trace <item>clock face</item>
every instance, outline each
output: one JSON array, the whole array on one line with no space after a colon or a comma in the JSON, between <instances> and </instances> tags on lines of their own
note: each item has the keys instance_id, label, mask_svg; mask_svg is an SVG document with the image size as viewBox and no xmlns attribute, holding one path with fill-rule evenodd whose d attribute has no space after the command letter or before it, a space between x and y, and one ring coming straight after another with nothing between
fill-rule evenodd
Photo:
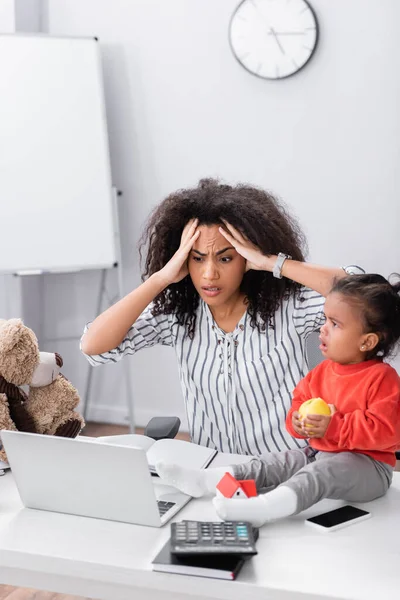
<instances>
[{"instance_id":1,"label":"clock face","mask_svg":"<svg viewBox=\"0 0 400 600\"><path fill-rule=\"evenodd\" d=\"M304 0L243 0L234 13L230 25L230 42L234 55L244 68L253 74L263 78L272 79L280 79L288 77L299 71L310 59L316 47L318 36L318 27L316 17L309 4Z\"/></svg>"}]
</instances>

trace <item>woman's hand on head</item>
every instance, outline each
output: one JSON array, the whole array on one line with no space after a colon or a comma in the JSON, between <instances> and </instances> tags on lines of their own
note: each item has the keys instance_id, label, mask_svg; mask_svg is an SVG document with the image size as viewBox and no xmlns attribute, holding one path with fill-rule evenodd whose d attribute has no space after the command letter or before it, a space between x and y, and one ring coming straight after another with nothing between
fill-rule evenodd
<instances>
[{"instance_id":1,"label":"woman's hand on head","mask_svg":"<svg viewBox=\"0 0 400 600\"><path fill-rule=\"evenodd\" d=\"M246 271L253 269L254 270L261 270L272 271L275 260L271 260L271 257L264 255L258 247L251 242L240 232L226 221L224 221L225 229L221 227L219 229L220 232L242 257L246 259Z\"/></svg>"},{"instance_id":2,"label":"woman's hand on head","mask_svg":"<svg viewBox=\"0 0 400 600\"><path fill-rule=\"evenodd\" d=\"M192 219L187 223L182 232L180 245L178 249L165 266L161 269L159 273L165 281L165 287L173 283L177 283L183 279L188 273L187 259L194 243L200 235L200 230L197 229L198 221L197 219Z\"/></svg>"}]
</instances>

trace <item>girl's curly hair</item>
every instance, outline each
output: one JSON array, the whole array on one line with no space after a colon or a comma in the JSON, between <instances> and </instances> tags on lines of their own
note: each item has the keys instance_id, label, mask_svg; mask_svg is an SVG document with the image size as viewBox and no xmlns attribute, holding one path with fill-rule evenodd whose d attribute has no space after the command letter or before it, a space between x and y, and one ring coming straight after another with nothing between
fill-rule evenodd
<instances>
[{"instance_id":1,"label":"girl's curly hair","mask_svg":"<svg viewBox=\"0 0 400 600\"><path fill-rule=\"evenodd\" d=\"M147 248L144 271L142 275L143 280L160 270L170 259L179 247L182 232L189 219L197 218L200 225L223 225L223 219L232 225L265 254L277 254L282 251L292 256L294 260L303 261L307 249L305 237L296 221L290 216L283 204L266 191L249 185L241 184L233 186L225 185L214 179L202 179L196 188L178 190L170 195L155 208L149 217L139 243L140 257L143 258L143 251ZM250 270L243 277L241 289L245 294L252 326L262 331L267 323L273 326L274 314L283 299L298 291L300 285L286 278L274 278L270 272ZM161 314L176 313L178 322L185 325L189 336L193 338L196 320L196 312L199 302L199 297L188 275L183 280L166 288L155 298L153 314Z\"/></svg>"}]
</instances>

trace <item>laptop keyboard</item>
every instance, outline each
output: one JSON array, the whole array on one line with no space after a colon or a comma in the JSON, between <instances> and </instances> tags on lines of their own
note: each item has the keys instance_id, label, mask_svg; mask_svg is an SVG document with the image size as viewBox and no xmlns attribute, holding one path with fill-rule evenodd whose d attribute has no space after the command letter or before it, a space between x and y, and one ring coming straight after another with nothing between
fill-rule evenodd
<instances>
[{"instance_id":1,"label":"laptop keyboard","mask_svg":"<svg viewBox=\"0 0 400 600\"><path fill-rule=\"evenodd\" d=\"M157 500L158 507L159 511L161 517L171 508L176 505L175 504L174 502L169 502Z\"/></svg>"}]
</instances>

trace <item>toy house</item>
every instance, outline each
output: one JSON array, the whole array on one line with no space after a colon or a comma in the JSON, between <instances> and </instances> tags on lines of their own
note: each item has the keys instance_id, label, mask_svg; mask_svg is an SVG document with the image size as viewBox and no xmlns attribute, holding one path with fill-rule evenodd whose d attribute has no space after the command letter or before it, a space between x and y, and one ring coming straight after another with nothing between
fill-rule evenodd
<instances>
[{"instance_id":1,"label":"toy house","mask_svg":"<svg viewBox=\"0 0 400 600\"><path fill-rule=\"evenodd\" d=\"M230 473L226 473L219 482L216 487L218 493L225 497L234 499L239 498L249 498L257 495L256 486L254 480L236 480Z\"/></svg>"}]
</instances>

